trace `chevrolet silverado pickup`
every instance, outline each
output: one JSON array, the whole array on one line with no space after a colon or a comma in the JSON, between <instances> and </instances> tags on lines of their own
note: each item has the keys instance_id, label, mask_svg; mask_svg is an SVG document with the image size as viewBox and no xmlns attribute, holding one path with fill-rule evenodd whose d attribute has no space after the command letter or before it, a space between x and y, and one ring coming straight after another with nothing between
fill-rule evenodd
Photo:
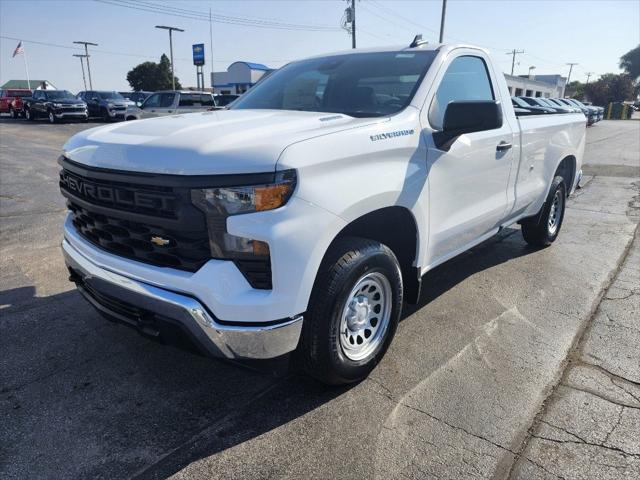
<instances>
[{"instance_id":1,"label":"chevrolet silverado pickup","mask_svg":"<svg viewBox=\"0 0 640 480\"><path fill-rule=\"evenodd\" d=\"M23 108L23 98L32 96L31 90L25 89L7 89L5 90L0 90L0 113L9 113L12 119L18 118L22 116Z\"/></svg>"},{"instance_id":2,"label":"chevrolet silverado pickup","mask_svg":"<svg viewBox=\"0 0 640 480\"><path fill-rule=\"evenodd\" d=\"M27 120L32 121L45 116L51 124L70 119L74 119L84 121L88 120L87 106L85 102L76 98L68 90L35 90L32 97L24 98L24 115Z\"/></svg>"},{"instance_id":3,"label":"chevrolet silverado pickup","mask_svg":"<svg viewBox=\"0 0 640 480\"><path fill-rule=\"evenodd\" d=\"M551 245L561 230L567 197L579 183L587 122L582 113L516 115L503 74L485 50L471 46L425 43L416 38L409 47L349 51L291 62L238 98L229 109L161 117L100 127L78 133L65 144L61 157L60 188L68 203L62 248L71 279L85 298L106 317L131 326L147 336L166 343L196 346L202 353L230 359L268 359L293 352L289 359L312 375L331 385L364 379L384 355L395 333L404 303L417 303L424 273L511 225L520 223L524 241L539 248Z\"/></svg>"}]
</instances>

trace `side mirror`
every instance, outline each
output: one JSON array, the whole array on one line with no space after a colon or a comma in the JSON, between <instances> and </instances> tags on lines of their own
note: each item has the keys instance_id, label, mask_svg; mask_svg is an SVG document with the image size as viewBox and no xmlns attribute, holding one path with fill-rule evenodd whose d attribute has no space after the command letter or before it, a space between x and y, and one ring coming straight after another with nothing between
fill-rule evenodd
<instances>
[{"instance_id":1,"label":"side mirror","mask_svg":"<svg viewBox=\"0 0 640 480\"><path fill-rule=\"evenodd\" d=\"M492 101L454 101L449 103L446 108L444 118L442 130L433 134L434 142L438 148L447 151L456 138L463 134L496 129L501 127L503 123L503 117L501 105L499 101L490 100Z\"/></svg>"}]
</instances>

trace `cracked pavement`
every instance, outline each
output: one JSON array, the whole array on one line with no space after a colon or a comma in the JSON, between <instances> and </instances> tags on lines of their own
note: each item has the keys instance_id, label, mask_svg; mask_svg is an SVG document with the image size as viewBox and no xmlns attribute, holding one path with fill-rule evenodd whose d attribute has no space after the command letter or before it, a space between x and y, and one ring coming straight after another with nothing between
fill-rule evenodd
<instances>
[{"instance_id":1,"label":"cracked pavement","mask_svg":"<svg viewBox=\"0 0 640 480\"><path fill-rule=\"evenodd\" d=\"M240 366L203 358L148 342L126 328L103 321L79 296L68 281L59 247L64 203L58 192L56 158L65 139L88 126L0 121L0 478L170 478L179 479L355 478L504 478L638 478L640 421L639 247L633 240L640 217L640 122L604 121L587 130L583 187L569 201L561 235L552 247L536 251L526 246L516 225L427 274L421 304L406 307L396 336L385 358L368 379L352 387L326 388L277 362Z\"/></svg>"}]
</instances>

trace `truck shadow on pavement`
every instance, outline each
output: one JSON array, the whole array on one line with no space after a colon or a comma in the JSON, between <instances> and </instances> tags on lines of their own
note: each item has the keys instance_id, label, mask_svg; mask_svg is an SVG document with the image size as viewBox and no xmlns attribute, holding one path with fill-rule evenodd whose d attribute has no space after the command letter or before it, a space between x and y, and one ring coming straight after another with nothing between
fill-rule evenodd
<instances>
[{"instance_id":1,"label":"truck shadow on pavement","mask_svg":"<svg viewBox=\"0 0 640 480\"><path fill-rule=\"evenodd\" d=\"M198 356L148 341L127 328L107 322L73 290L48 297L35 297L34 286L0 291L0 351L0 415L7 420L0 432L0 443L9 462L0 468L0 477L9 478L29 472L31 477L50 478L165 478L198 460L209 457L257 438L329 403L346 393L351 387L328 388L296 372L295 362L287 372L287 360L247 365L252 369L241 369L229 363ZM534 251L515 239L519 229L507 230L424 276L422 297L418 305L404 307L403 320L476 273ZM324 426L318 425L318 431L308 435L323 435Z\"/></svg>"}]
</instances>

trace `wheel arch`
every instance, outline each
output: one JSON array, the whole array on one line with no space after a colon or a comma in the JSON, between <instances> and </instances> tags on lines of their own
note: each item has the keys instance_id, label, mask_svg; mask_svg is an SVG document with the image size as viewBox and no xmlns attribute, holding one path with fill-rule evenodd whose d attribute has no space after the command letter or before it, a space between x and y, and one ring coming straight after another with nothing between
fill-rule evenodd
<instances>
[{"instance_id":1,"label":"wheel arch","mask_svg":"<svg viewBox=\"0 0 640 480\"><path fill-rule=\"evenodd\" d=\"M566 191L567 197L571 193L575 179L576 174L577 162L577 158L573 155L567 155L560 161L551 180L557 176L560 176L564 179L566 186L567 193Z\"/></svg>"},{"instance_id":2,"label":"wheel arch","mask_svg":"<svg viewBox=\"0 0 640 480\"><path fill-rule=\"evenodd\" d=\"M418 251L420 243L418 224L413 214L408 208L401 206L390 206L374 210L354 219L340 230L327 250L338 240L345 237L360 237L380 242L392 250L399 262L403 279L404 299L409 303L417 303L420 294L421 280L420 268L414 265L418 256Z\"/></svg>"}]
</instances>

